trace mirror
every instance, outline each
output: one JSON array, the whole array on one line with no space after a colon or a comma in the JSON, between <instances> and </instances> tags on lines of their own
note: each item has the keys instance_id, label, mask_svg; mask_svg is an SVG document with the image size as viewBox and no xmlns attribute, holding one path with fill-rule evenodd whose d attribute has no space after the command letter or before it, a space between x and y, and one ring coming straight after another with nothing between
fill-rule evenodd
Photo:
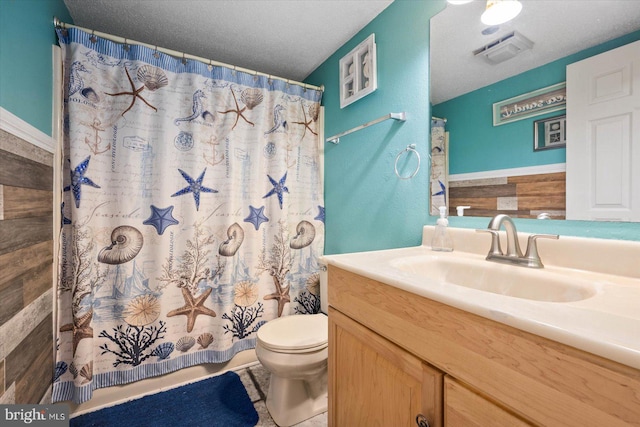
<instances>
[{"instance_id":1,"label":"mirror","mask_svg":"<svg viewBox=\"0 0 640 427\"><path fill-rule=\"evenodd\" d=\"M522 12L513 20L496 27L489 27L479 21L487 2L481 0L461 5L447 4L446 8L431 19L430 75L432 116L448 119L445 128L449 135L448 157L449 171L448 195L449 215L456 216L456 205L472 206L464 214L472 216L493 216L498 213L506 213L514 217L533 218L543 215L556 219L565 219L565 149L562 143L551 149L535 150L535 123L563 116L566 110L541 111L518 120L494 126L493 105L513 98L528 99L525 95L566 82L566 65L640 39L640 10L634 2L623 0L580 0L559 2L551 0L520 0L523 5ZM432 193L441 192L442 188L432 186Z\"/></svg>"}]
</instances>

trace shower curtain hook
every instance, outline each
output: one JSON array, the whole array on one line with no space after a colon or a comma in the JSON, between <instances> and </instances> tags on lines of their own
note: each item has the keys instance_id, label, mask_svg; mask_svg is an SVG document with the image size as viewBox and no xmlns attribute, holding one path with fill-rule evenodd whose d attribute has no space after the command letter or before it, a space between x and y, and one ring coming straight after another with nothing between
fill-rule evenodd
<instances>
[{"instance_id":1,"label":"shower curtain hook","mask_svg":"<svg viewBox=\"0 0 640 427\"><path fill-rule=\"evenodd\" d=\"M125 37L124 42L123 49L128 52L130 49L130 47L128 43L128 41Z\"/></svg>"},{"instance_id":2,"label":"shower curtain hook","mask_svg":"<svg viewBox=\"0 0 640 427\"><path fill-rule=\"evenodd\" d=\"M155 48L155 52L154 50L153 56L157 59L161 58L160 57L160 55L158 51L158 47L156 44Z\"/></svg>"},{"instance_id":3,"label":"shower curtain hook","mask_svg":"<svg viewBox=\"0 0 640 427\"><path fill-rule=\"evenodd\" d=\"M97 41L97 37L95 35L95 30L92 30L92 34L89 39L92 43L96 43Z\"/></svg>"},{"instance_id":4,"label":"shower curtain hook","mask_svg":"<svg viewBox=\"0 0 640 427\"><path fill-rule=\"evenodd\" d=\"M182 54L182 64L186 66L188 61L187 60L184 51Z\"/></svg>"},{"instance_id":5,"label":"shower curtain hook","mask_svg":"<svg viewBox=\"0 0 640 427\"><path fill-rule=\"evenodd\" d=\"M61 21L55 16L54 17L54 27L61 30L62 33L65 37L68 36L68 31L65 23Z\"/></svg>"},{"instance_id":6,"label":"shower curtain hook","mask_svg":"<svg viewBox=\"0 0 640 427\"><path fill-rule=\"evenodd\" d=\"M208 70L211 71L213 70L213 66L212 61L210 58L208 66Z\"/></svg>"}]
</instances>

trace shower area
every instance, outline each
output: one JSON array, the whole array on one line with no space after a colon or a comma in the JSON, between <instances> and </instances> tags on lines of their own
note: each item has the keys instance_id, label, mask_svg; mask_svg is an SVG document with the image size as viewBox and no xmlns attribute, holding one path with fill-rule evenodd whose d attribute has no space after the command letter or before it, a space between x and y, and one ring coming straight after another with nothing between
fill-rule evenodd
<instances>
[{"instance_id":1,"label":"shower area","mask_svg":"<svg viewBox=\"0 0 640 427\"><path fill-rule=\"evenodd\" d=\"M62 51L63 81L60 160L60 226L57 260L58 287L54 313L56 361L52 400L81 404L92 399L94 390L130 383L133 395L142 392L141 379L155 390L192 377L205 376L228 365L254 360L255 333L264 323L279 316L313 314L320 310L318 260L324 245L324 212L321 146L321 88L306 85L56 22L56 30ZM189 368L192 374L165 375Z\"/></svg>"}]
</instances>

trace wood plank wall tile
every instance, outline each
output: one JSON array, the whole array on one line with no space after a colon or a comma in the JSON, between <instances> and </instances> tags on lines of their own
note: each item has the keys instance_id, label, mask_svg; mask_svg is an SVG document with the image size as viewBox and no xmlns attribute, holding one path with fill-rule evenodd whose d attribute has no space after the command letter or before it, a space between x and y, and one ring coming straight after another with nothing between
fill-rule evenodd
<instances>
[{"instance_id":1,"label":"wood plank wall tile","mask_svg":"<svg viewBox=\"0 0 640 427\"><path fill-rule=\"evenodd\" d=\"M52 167L53 165L53 155L49 152L35 145L28 143L20 138L4 130L0 129L0 150L6 151L23 158L27 159Z\"/></svg>"},{"instance_id":2,"label":"wood plank wall tile","mask_svg":"<svg viewBox=\"0 0 640 427\"><path fill-rule=\"evenodd\" d=\"M3 236L0 240L0 255L19 249L34 245L45 241L49 241L53 239L52 221L53 222L52 216L44 216L46 217L26 218L0 221L0 236Z\"/></svg>"},{"instance_id":3,"label":"wood plank wall tile","mask_svg":"<svg viewBox=\"0 0 640 427\"><path fill-rule=\"evenodd\" d=\"M38 162L21 157L4 150L0 150L0 184L17 187L23 187L44 190L53 190L53 168Z\"/></svg>"},{"instance_id":4,"label":"wood plank wall tile","mask_svg":"<svg viewBox=\"0 0 640 427\"><path fill-rule=\"evenodd\" d=\"M53 264L50 259L44 259L41 263L31 268L23 274L23 284L22 288L23 294L23 304L26 306L34 301L46 291L52 288Z\"/></svg>"},{"instance_id":5,"label":"wood plank wall tile","mask_svg":"<svg viewBox=\"0 0 640 427\"><path fill-rule=\"evenodd\" d=\"M0 286L5 283L15 279L25 272L30 261L39 258L43 261L53 259L53 241L47 240L35 245L9 252L0 256Z\"/></svg>"},{"instance_id":6,"label":"wood plank wall tile","mask_svg":"<svg viewBox=\"0 0 640 427\"><path fill-rule=\"evenodd\" d=\"M477 216L470 211L484 210L497 211L497 197L489 198L490 197L485 198L481 197L475 198L469 197L465 198L461 198L454 196L450 195L450 200L449 215L457 215L455 207L458 206L471 206L471 209L465 210L465 215Z\"/></svg>"},{"instance_id":7,"label":"wood plank wall tile","mask_svg":"<svg viewBox=\"0 0 640 427\"><path fill-rule=\"evenodd\" d=\"M52 334L48 333L48 339L38 345L37 349L39 351L30 369L21 377L16 382L16 402L30 402L39 403L43 395L49 390L53 376L54 368L53 351L52 353L53 339ZM45 321L51 322L51 315Z\"/></svg>"},{"instance_id":8,"label":"wood plank wall tile","mask_svg":"<svg viewBox=\"0 0 640 427\"><path fill-rule=\"evenodd\" d=\"M0 360L4 360L12 352L16 349L27 335L31 333L37 325L44 320L46 316L51 315L53 308L53 301L56 291L52 288L43 294L4 324L0 326Z\"/></svg>"},{"instance_id":9,"label":"wood plank wall tile","mask_svg":"<svg viewBox=\"0 0 640 427\"><path fill-rule=\"evenodd\" d=\"M52 314L49 314L5 359L6 367L6 383L16 382L16 403L37 403L51 383L53 369L52 352ZM37 385L34 389L42 389L41 395L35 396L31 395L32 387L26 383L33 382L41 384L39 388ZM36 366L48 360L47 366ZM48 359L44 353L48 353ZM42 374L46 369L46 375Z\"/></svg>"},{"instance_id":10,"label":"wood plank wall tile","mask_svg":"<svg viewBox=\"0 0 640 427\"><path fill-rule=\"evenodd\" d=\"M449 193L450 191L450 197L469 198L481 198L490 197L494 198L499 197L508 197L517 195L517 188L515 184L505 184L503 185L484 185L468 187L456 187L450 186Z\"/></svg>"},{"instance_id":11,"label":"wood plank wall tile","mask_svg":"<svg viewBox=\"0 0 640 427\"><path fill-rule=\"evenodd\" d=\"M560 185L555 181L542 181L538 182L520 183L516 185L516 192L518 196L542 196L565 195L565 185Z\"/></svg>"},{"instance_id":12,"label":"wood plank wall tile","mask_svg":"<svg viewBox=\"0 0 640 427\"><path fill-rule=\"evenodd\" d=\"M18 404L39 403L51 385L53 366L53 337L51 304L46 304L46 309L42 312L42 302L46 294L50 300L53 289L53 154L35 146L5 131L0 129L0 326L4 340L10 336L10 342L3 342L0 363L0 400ZM31 315L37 310L38 316Z\"/></svg>"},{"instance_id":13,"label":"wood plank wall tile","mask_svg":"<svg viewBox=\"0 0 640 427\"><path fill-rule=\"evenodd\" d=\"M519 184L517 183L536 182L553 181L560 182L564 183L566 178L566 172L558 172L556 173L538 174L532 175L512 176L507 178L507 183L512 183Z\"/></svg>"},{"instance_id":14,"label":"wood plank wall tile","mask_svg":"<svg viewBox=\"0 0 640 427\"><path fill-rule=\"evenodd\" d=\"M23 299L22 284L20 280L15 280L0 285L0 326L1 326L24 308Z\"/></svg>"},{"instance_id":15,"label":"wood plank wall tile","mask_svg":"<svg viewBox=\"0 0 640 427\"><path fill-rule=\"evenodd\" d=\"M449 193L449 215L456 215L455 206L471 206L471 208L465 211L465 215L474 216L492 217L503 212L513 217L528 218L536 218L539 212L549 212L553 219L565 219L566 203L566 172L555 173L473 180L457 181L450 182ZM498 198L512 198L508 206L514 209L499 209Z\"/></svg>"},{"instance_id":16,"label":"wood plank wall tile","mask_svg":"<svg viewBox=\"0 0 640 427\"><path fill-rule=\"evenodd\" d=\"M28 188L8 186L4 185L0 194L1 202L0 215L2 215L1 219L10 219L47 216L52 215L53 197L52 191L48 190L37 190Z\"/></svg>"},{"instance_id":17,"label":"wood plank wall tile","mask_svg":"<svg viewBox=\"0 0 640 427\"><path fill-rule=\"evenodd\" d=\"M564 195L560 196L518 196L518 207L523 210L527 211L540 210L565 210L566 203Z\"/></svg>"}]
</instances>

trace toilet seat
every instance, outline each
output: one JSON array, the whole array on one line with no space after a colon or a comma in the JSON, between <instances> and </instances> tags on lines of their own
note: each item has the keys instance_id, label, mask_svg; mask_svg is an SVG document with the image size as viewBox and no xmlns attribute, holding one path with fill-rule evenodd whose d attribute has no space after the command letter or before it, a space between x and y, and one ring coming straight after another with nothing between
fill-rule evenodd
<instances>
[{"instance_id":1,"label":"toilet seat","mask_svg":"<svg viewBox=\"0 0 640 427\"><path fill-rule=\"evenodd\" d=\"M276 352L291 353L308 353L324 349L328 344L328 323L327 316L323 314L315 314L313 315L291 315L274 319L261 326L257 332L257 340L263 348Z\"/></svg>"}]
</instances>

